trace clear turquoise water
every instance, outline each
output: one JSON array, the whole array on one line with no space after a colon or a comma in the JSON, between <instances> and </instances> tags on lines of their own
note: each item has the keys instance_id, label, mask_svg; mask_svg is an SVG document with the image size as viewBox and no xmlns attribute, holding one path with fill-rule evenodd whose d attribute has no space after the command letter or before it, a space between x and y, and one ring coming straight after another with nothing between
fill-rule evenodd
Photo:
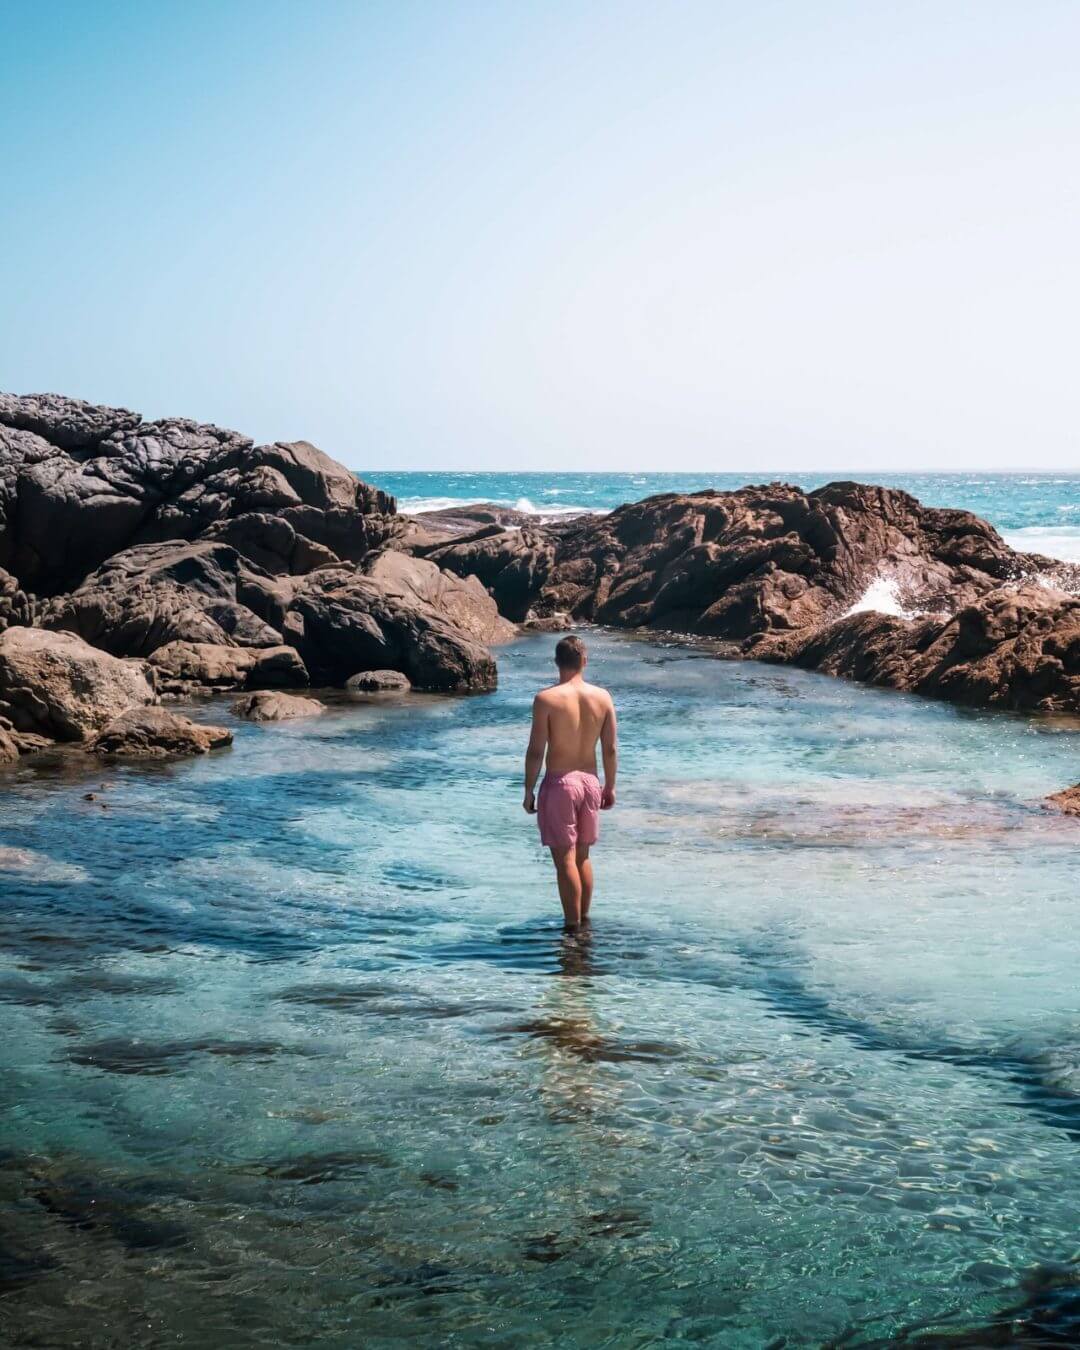
<instances>
[{"instance_id":1,"label":"clear turquoise water","mask_svg":"<svg viewBox=\"0 0 1080 1350\"><path fill-rule=\"evenodd\" d=\"M1016 548L1080 561L1080 474L864 474L842 470L805 474L763 469L721 474L653 473L590 474L480 473L401 473L363 470L360 475L398 497L402 511L422 510L464 501L492 501L544 511L606 510L654 493L699 491L707 488L734 489L750 482L789 481L810 489L839 478L869 481L906 489L928 505L968 509L993 523Z\"/></svg>"},{"instance_id":2,"label":"clear turquoise water","mask_svg":"<svg viewBox=\"0 0 1080 1350\"><path fill-rule=\"evenodd\" d=\"M1040 796L1079 778L1077 723L970 712L818 677L597 634L593 671L614 690L622 712L623 782L597 853L596 929L587 944L567 940L533 822L520 811L520 761L531 693L548 672L550 638L527 638L500 652L500 690L492 697L339 707L315 722L237 727L232 751L169 768L14 774L4 786L0 924L0 1344L18 1346L634 1347L673 1344L740 1347L890 1344L927 1320L979 1324L1018 1299L1021 1279L1073 1257L1080 1192L1080 1028L1077 824L1040 811ZM197 713L228 718L226 702Z\"/></svg>"}]
</instances>

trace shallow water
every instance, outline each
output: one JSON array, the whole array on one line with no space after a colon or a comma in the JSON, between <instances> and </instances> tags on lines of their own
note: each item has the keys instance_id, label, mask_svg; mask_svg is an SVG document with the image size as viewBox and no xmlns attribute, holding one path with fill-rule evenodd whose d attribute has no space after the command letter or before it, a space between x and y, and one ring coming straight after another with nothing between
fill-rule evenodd
<instances>
[{"instance_id":1,"label":"shallow water","mask_svg":"<svg viewBox=\"0 0 1080 1350\"><path fill-rule=\"evenodd\" d=\"M1075 823L1042 812L1038 798L1079 778L1077 723L975 713L818 677L597 634L593 672L614 689L623 717L619 807L604 818L592 939L567 941L534 824L520 812L520 761L531 693L547 671L551 638L528 638L502 651L497 695L338 708L316 722L237 727L233 751L175 767L7 777L0 833L0 1008L0 1343L15 1346L645 1346L674 1343L737 1347L895 1344L922 1325L984 1325L1075 1254L1080 1181L1080 1016ZM1075 1303L1035 1296L1033 1314L1079 1336ZM198 715L221 721L226 704L201 705Z\"/></svg>"}]
</instances>

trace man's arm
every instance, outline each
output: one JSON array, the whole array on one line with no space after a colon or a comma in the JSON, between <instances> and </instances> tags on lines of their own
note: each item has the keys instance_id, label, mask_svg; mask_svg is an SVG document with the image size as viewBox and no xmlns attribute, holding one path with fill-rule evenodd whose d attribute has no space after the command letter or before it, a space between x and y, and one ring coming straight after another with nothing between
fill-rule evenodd
<instances>
[{"instance_id":1,"label":"man's arm","mask_svg":"<svg viewBox=\"0 0 1080 1350\"><path fill-rule=\"evenodd\" d=\"M616 798L615 791L618 758L617 743L617 719L613 702L610 702L609 709L601 730L601 744L604 775L604 785L601 804L601 809L609 809L614 806Z\"/></svg>"},{"instance_id":2,"label":"man's arm","mask_svg":"<svg viewBox=\"0 0 1080 1350\"><path fill-rule=\"evenodd\" d=\"M525 761L524 810L532 815L536 811L535 796L535 785L543 764L548 738L548 714L546 705L541 696L537 694L533 703L531 731Z\"/></svg>"}]
</instances>

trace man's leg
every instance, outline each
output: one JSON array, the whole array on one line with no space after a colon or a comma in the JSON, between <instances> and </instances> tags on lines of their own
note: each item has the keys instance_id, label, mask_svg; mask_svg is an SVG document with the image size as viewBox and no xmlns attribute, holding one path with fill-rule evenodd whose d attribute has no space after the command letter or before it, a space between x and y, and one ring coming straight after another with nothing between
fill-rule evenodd
<instances>
[{"instance_id":1,"label":"man's leg","mask_svg":"<svg viewBox=\"0 0 1080 1350\"><path fill-rule=\"evenodd\" d=\"M581 895L580 914L582 924L588 920L593 890L593 871L590 856L590 844L578 844L576 851L575 859L581 883Z\"/></svg>"},{"instance_id":2,"label":"man's leg","mask_svg":"<svg viewBox=\"0 0 1080 1350\"><path fill-rule=\"evenodd\" d=\"M582 882L575 855L575 849L572 845L564 848L552 846L550 850L556 870L559 893L563 909L566 928L577 929L581 920Z\"/></svg>"}]
</instances>

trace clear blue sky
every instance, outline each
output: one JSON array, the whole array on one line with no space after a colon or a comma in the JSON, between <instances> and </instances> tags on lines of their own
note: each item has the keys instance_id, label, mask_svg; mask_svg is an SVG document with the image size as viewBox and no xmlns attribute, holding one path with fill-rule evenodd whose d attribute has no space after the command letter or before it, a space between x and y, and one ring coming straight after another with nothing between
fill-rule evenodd
<instances>
[{"instance_id":1,"label":"clear blue sky","mask_svg":"<svg viewBox=\"0 0 1080 1350\"><path fill-rule=\"evenodd\" d=\"M408 468L933 468L1080 467L1080 381L1076 371L1080 281L1080 4L1045 0L819 3L557 0L339 2L335 0L0 1L0 118L5 186L0 206L0 389L58 391L237 426L261 439L307 437L353 466Z\"/></svg>"}]
</instances>

